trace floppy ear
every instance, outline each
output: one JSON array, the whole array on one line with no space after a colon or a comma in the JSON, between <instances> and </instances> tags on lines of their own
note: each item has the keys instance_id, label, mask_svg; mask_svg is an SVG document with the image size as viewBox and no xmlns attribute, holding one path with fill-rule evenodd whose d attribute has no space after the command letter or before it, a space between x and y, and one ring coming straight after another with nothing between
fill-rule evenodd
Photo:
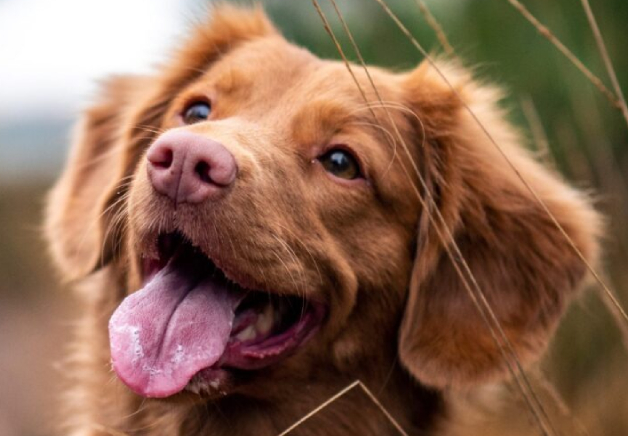
<instances>
[{"instance_id":1,"label":"floppy ear","mask_svg":"<svg viewBox=\"0 0 628 436\"><path fill-rule=\"evenodd\" d=\"M111 245L104 242L105 232L110 215L105 212L106 205L122 177L124 170L123 161L123 119L134 97L147 79L139 76L117 76L104 83L98 103L87 109L75 129L73 142L65 171L50 193L47 201L46 222L46 235L53 259L68 280L76 279L88 273L96 266L101 255L107 258L111 253Z\"/></svg>"},{"instance_id":2,"label":"floppy ear","mask_svg":"<svg viewBox=\"0 0 628 436\"><path fill-rule=\"evenodd\" d=\"M400 362L422 383L439 388L460 388L483 382L494 381L508 375L508 365L468 292L445 248L453 246L449 238L441 239L435 227L439 222L438 211L521 362L525 365L534 361L545 348L569 299L585 276L586 268L564 236L461 103L459 98L432 68L425 63L405 78L409 100L422 122L419 130L421 166L435 205L422 212L415 263L399 337ZM600 218L583 195L566 186L557 175L548 172L527 155L515 133L495 104L499 93L492 89L478 86L465 72L454 66L442 64L440 68L462 98L470 107L523 177L543 201L589 262L596 263ZM441 235L448 235L440 225Z\"/></svg>"},{"instance_id":3,"label":"floppy ear","mask_svg":"<svg viewBox=\"0 0 628 436\"><path fill-rule=\"evenodd\" d=\"M86 111L76 130L70 156L65 171L48 197L46 216L46 235L53 258L68 281L84 276L109 260L120 237L112 232L111 218L123 209L124 202L122 198L138 158L161 129L165 111L177 92L201 74L222 55L241 43L255 38L278 34L260 8L240 8L224 4L211 9L208 20L196 25L189 37L155 76L147 77L120 76L105 82L97 103Z\"/></svg>"}]
</instances>

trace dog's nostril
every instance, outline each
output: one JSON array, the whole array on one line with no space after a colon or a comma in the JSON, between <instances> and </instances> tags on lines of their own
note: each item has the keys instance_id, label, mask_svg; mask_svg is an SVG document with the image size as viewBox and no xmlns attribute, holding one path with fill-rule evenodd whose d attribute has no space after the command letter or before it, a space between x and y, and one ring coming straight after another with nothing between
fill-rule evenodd
<instances>
[{"instance_id":1,"label":"dog's nostril","mask_svg":"<svg viewBox=\"0 0 628 436\"><path fill-rule=\"evenodd\" d=\"M174 154L172 149L166 147L158 149L156 153L149 153L148 158L149 162L155 167L165 169L169 168L173 164Z\"/></svg>"},{"instance_id":2,"label":"dog's nostril","mask_svg":"<svg viewBox=\"0 0 628 436\"><path fill-rule=\"evenodd\" d=\"M208 183L213 183L213 182L210 176L210 166L207 162L201 161L195 167L195 171L196 173L203 182Z\"/></svg>"}]
</instances>

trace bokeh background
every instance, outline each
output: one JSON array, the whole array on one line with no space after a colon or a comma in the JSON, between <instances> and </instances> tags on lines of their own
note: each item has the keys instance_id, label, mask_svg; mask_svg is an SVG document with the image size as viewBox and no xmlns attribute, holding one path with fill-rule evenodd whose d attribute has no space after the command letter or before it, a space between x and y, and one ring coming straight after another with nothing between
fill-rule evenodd
<instances>
[{"instance_id":1,"label":"bokeh background","mask_svg":"<svg viewBox=\"0 0 628 436\"><path fill-rule=\"evenodd\" d=\"M173 46L191 20L201 15L206 3L199 0L109 0L105 2L71 0L0 0L0 436L36 436L53 434L54 413L58 402L58 386L66 370L62 361L73 319L79 309L67 289L60 288L47 260L40 232L44 193L60 171L68 146L69 130L80 109L89 103L97 79L114 72L149 72ZM608 236L605 241L604 274L624 305L628 308L628 126L619 112L545 39L505 0L426 0L426 4L440 23L459 57L476 69L478 75L501 85L509 92L505 104L538 156L576 185L594 191L600 209L608 216ZM586 427L590 435L620 436L628 434L628 355L617 326L594 282L567 316L540 371L550 381L578 421L575 428ZM374 0L339 0L339 5L368 62L398 69L412 68L423 58ZM562 40L596 75L609 82L579 0L523 0L524 4ZM339 58L310 1L267 0L262 2L288 38L322 56ZM592 5L623 88L628 88L628 3L624 0L596 0ZM424 46L436 53L444 51L414 0L389 0L389 4ZM348 54L353 53L327 0L319 0Z\"/></svg>"}]
</instances>

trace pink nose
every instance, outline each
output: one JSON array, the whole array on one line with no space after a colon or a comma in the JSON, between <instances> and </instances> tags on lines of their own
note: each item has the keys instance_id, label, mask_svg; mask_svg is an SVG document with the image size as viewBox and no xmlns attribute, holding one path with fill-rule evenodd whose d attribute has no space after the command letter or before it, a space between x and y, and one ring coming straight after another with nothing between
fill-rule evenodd
<instances>
[{"instance_id":1,"label":"pink nose","mask_svg":"<svg viewBox=\"0 0 628 436\"><path fill-rule=\"evenodd\" d=\"M151 182L156 191L169 197L177 203L198 203L219 198L235 180L237 173L237 166L233 155L220 143L200 135L183 131L171 131L160 136L149 148L146 157L148 161L148 175Z\"/></svg>"}]
</instances>

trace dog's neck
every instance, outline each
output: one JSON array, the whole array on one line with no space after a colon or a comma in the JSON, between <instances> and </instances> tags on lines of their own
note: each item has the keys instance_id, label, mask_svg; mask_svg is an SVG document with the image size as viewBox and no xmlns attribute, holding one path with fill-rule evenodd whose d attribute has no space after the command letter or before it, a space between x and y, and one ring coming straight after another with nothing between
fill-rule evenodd
<instances>
[{"instance_id":1,"label":"dog's neck","mask_svg":"<svg viewBox=\"0 0 628 436\"><path fill-rule=\"evenodd\" d=\"M396 435L400 434L383 409L409 434L428 434L444 411L440 395L428 391L418 386L405 376L399 368L394 368L383 390L372 392L382 404L377 405L359 385L339 397L334 397L344 387L352 385L348 377L344 380L340 377L332 382L327 380L295 386L292 396L281 395L281 400L255 399L239 395L233 395L212 403L187 404L183 401L177 403L136 401L135 410L139 411L132 420L134 426L121 429L130 435L201 435L224 436L236 434L249 435L277 435L294 426L290 434L306 436L318 436L324 428L324 434L331 436L343 436L354 435L369 436Z\"/></svg>"}]
</instances>

